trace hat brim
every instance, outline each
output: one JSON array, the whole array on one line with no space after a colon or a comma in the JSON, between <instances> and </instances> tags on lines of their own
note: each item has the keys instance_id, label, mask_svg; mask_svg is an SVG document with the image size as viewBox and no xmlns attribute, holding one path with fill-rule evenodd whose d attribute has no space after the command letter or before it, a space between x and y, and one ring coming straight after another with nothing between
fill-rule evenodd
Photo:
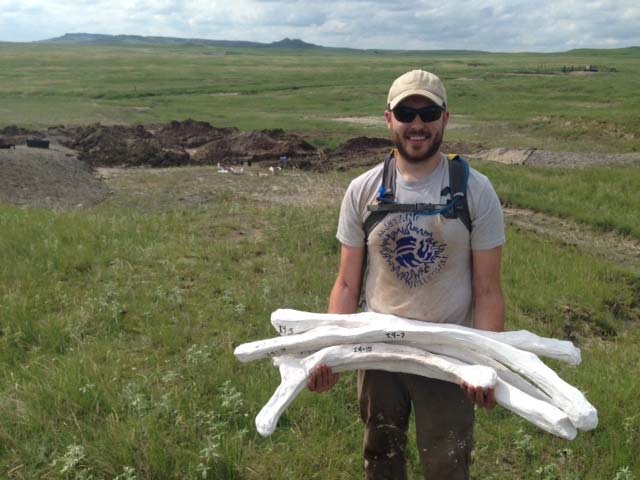
<instances>
[{"instance_id":1,"label":"hat brim","mask_svg":"<svg viewBox=\"0 0 640 480\"><path fill-rule=\"evenodd\" d=\"M411 96L421 96L426 98L434 102L438 106L445 109L445 102L443 99L429 91L421 90L417 90L412 90L406 91L399 95L395 98L389 103L389 110L393 110L398 104L407 98Z\"/></svg>"}]
</instances>

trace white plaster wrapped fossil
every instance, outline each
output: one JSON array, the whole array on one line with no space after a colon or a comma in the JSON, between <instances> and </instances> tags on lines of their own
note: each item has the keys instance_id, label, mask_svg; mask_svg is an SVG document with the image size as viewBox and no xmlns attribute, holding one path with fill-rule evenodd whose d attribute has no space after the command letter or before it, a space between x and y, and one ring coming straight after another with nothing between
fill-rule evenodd
<instances>
[{"instance_id":1,"label":"white plaster wrapped fossil","mask_svg":"<svg viewBox=\"0 0 640 480\"><path fill-rule=\"evenodd\" d=\"M256 417L256 428L261 435L266 436L272 434L281 415L305 387L307 379L320 364L329 365L336 372L358 369L374 369L415 374L457 383L465 382L479 388L494 388L497 403L521 416L548 432L567 439L574 439L577 432L566 414L549 403L535 399L504 381L498 378L494 370L488 367L479 365L468 365L458 360L430 353L410 347L380 343L376 344L362 344L342 345L325 348L303 359L286 356L276 358L275 362L279 365L282 381L271 398Z\"/></svg>"},{"instance_id":2,"label":"white plaster wrapped fossil","mask_svg":"<svg viewBox=\"0 0 640 480\"><path fill-rule=\"evenodd\" d=\"M577 429L572 423L567 414L547 401L536 398L519 389L499 376L494 391L496 402L500 405L510 410L546 431L553 434L572 441L577 435ZM455 363L457 359L450 358L450 361Z\"/></svg>"},{"instance_id":3,"label":"white plaster wrapped fossil","mask_svg":"<svg viewBox=\"0 0 640 480\"><path fill-rule=\"evenodd\" d=\"M523 351L483 335L476 330L445 324L428 324L421 322L411 322L398 320L389 327L379 321L370 326L347 328L333 326L319 327L300 334L280 337L244 344L237 347L234 353L242 362L261 358L292 354L303 351L312 351L335 345L355 343L372 343L383 342L409 345L424 349L433 344L449 346L462 350L466 350L490 357L529 379L551 398L555 406L566 413L575 427L582 430L590 430L597 426L598 418L596 409L590 404L579 390L565 382L533 353Z\"/></svg>"},{"instance_id":4,"label":"white plaster wrapped fossil","mask_svg":"<svg viewBox=\"0 0 640 480\"><path fill-rule=\"evenodd\" d=\"M334 314L307 312L292 309L277 309L271 315L271 323L280 335L289 335L303 333L318 327L327 326L334 326L347 328L364 327L380 324L395 330L402 330L407 324L417 328L426 325L442 326L444 324L437 324L413 320L397 316L372 312L363 312L355 314ZM573 365L579 365L581 361L581 352L571 342L557 339L541 337L531 332L525 330L502 332L483 331L458 325L446 324L448 328L465 330L469 330L484 336L543 357L552 358Z\"/></svg>"},{"instance_id":5,"label":"white plaster wrapped fossil","mask_svg":"<svg viewBox=\"0 0 640 480\"><path fill-rule=\"evenodd\" d=\"M311 373L321 364L329 366L336 372L358 369L374 369L392 371L402 371L458 383L464 381L475 387L485 388L494 387L497 381L497 374L490 367L456 365L439 357L411 347L379 343L375 344L351 344L327 347L302 359L287 356L277 357L274 361L280 368L282 383L256 418L256 426L261 434L271 434L275 428L277 420L287 407L304 388Z\"/></svg>"},{"instance_id":6,"label":"white plaster wrapped fossil","mask_svg":"<svg viewBox=\"0 0 640 480\"><path fill-rule=\"evenodd\" d=\"M504 365L490 357L477 352L456 348L449 345L440 345L434 344L428 346L428 352L446 356L453 359L459 360L467 364L485 365L494 369L501 380L515 387L530 396L548 403L552 403L552 399L545 393L534 385L533 385L520 375L506 367Z\"/></svg>"}]
</instances>

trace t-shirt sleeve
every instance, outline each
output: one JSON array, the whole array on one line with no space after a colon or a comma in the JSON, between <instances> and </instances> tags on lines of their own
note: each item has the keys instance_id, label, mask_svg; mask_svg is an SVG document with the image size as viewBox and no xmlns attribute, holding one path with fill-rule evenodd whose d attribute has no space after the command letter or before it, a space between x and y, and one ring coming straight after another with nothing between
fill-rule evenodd
<instances>
[{"instance_id":1,"label":"t-shirt sleeve","mask_svg":"<svg viewBox=\"0 0 640 480\"><path fill-rule=\"evenodd\" d=\"M343 244L352 247L359 247L364 246L365 238L363 223L357 199L356 188L353 181L349 186L346 192L341 205L337 232L336 237Z\"/></svg>"},{"instance_id":2,"label":"t-shirt sleeve","mask_svg":"<svg viewBox=\"0 0 640 480\"><path fill-rule=\"evenodd\" d=\"M487 178L483 177L476 199L473 202L473 207L470 206L472 218L471 246L472 250L488 250L504 244L506 239L505 234L504 218L501 203L495 190Z\"/></svg>"}]
</instances>

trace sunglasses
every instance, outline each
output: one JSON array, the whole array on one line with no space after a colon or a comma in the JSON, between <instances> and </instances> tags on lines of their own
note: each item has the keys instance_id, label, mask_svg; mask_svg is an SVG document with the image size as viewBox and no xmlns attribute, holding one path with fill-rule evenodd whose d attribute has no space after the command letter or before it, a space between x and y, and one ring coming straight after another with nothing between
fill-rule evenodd
<instances>
[{"instance_id":1,"label":"sunglasses","mask_svg":"<svg viewBox=\"0 0 640 480\"><path fill-rule=\"evenodd\" d=\"M397 106L392 112L397 121L404 123L412 123L418 114L421 120L426 123L432 122L437 120L441 117L444 110L441 107L433 106L417 109L404 106Z\"/></svg>"}]
</instances>

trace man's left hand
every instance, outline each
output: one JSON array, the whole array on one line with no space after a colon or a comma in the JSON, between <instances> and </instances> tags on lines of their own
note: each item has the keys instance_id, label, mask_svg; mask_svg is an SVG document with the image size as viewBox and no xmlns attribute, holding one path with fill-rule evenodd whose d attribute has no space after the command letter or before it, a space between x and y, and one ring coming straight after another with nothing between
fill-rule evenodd
<instances>
[{"instance_id":1,"label":"man's left hand","mask_svg":"<svg viewBox=\"0 0 640 480\"><path fill-rule=\"evenodd\" d=\"M494 388L483 389L475 387L464 382L463 381L460 385L465 392L469 401L479 407L490 410L494 408L496 404Z\"/></svg>"}]
</instances>

